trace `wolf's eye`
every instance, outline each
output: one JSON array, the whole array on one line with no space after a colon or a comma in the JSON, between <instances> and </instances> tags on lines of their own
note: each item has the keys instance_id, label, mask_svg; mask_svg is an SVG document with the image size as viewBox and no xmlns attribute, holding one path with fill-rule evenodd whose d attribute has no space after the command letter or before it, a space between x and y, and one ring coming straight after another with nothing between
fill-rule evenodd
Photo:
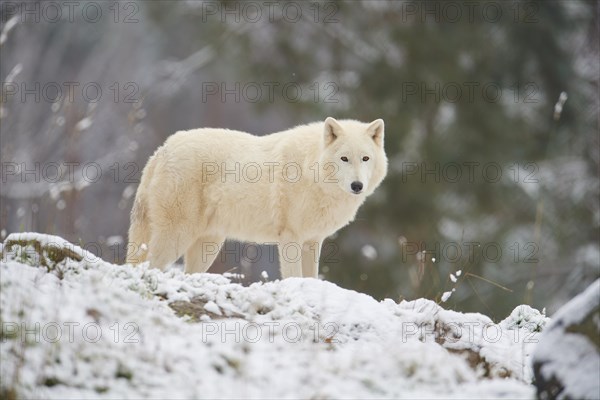
<instances>
[{"instance_id":1,"label":"wolf's eye","mask_svg":"<svg viewBox=\"0 0 600 400\"><path fill-rule=\"evenodd\" d=\"M348 158L344 156L340 158L342 159L341 160L345 162L348 162Z\"/></svg>"},{"instance_id":2,"label":"wolf's eye","mask_svg":"<svg viewBox=\"0 0 600 400\"><path fill-rule=\"evenodd\" d=\"M364 156L362 159L362 161L366 161L365 162L369 160L369 157L368 156Z\"/></svg>"}]
</instances>

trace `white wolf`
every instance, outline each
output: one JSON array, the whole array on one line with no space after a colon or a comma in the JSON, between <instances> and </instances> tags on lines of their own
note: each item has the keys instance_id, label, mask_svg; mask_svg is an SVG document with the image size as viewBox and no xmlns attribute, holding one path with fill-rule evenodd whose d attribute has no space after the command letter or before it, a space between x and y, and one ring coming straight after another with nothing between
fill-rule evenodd
<instances>
[{"instance_id":1,"label":"white wolf","mask_svg":"<svg viewBox=\"0 0 600 400\"><path fill-rule=\"evenodd\" d=\"M225 239L277 244L282 277L317 277L320 248L323 240L353 220L359 207L384 179L387 171L387 160L384 150L384 122L380 118L368 124L353 120L336 120L330 117L326 120L259 137L244 132L221 129L200 129L176 132L152 155L144 169L131 214L127 263L136 263L149 260L150 266L163 269L184 255L186 272L205 272L211 265Z\"/></svg>"}]
</instances>

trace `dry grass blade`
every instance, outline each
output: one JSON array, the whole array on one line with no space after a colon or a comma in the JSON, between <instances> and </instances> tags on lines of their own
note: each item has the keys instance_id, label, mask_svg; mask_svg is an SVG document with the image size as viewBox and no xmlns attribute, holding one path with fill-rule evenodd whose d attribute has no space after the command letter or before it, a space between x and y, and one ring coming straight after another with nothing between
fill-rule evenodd
<instances>
[{"instance_id":1,"label":"dry grass blade","mask_svg":"<svg viewBox=\"0 0 600 400\"><path fill-rule=\"evenodd\" d=\"M473 273L468 272L467 271L466 276L468 276L482 280L495 286L499 288L512 293L514 291L495 282Z\"/></svg>"}]
</instances>

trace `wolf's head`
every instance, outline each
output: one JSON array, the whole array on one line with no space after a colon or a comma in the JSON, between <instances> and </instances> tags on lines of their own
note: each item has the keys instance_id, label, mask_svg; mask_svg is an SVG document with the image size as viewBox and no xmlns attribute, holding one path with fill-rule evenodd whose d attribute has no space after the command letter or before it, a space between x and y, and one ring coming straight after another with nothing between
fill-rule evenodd
<instances>
[{"instance_id":1,"label":"wolf's head","mask_svg":"<svg viewBox=\"0 0 600 400\"><path fill-rule=\"evenodd\" d=\"M323 136L323 151L321 159L322 168L325 174L324 183L335 183L344 191L349 194L359 196L368 196L377 188L387 173L387 160L384 149L384 121L380 118L368 124L353 120L342 120L338 121L328 116L324 123Z\"/></svg>"}]
</instances>

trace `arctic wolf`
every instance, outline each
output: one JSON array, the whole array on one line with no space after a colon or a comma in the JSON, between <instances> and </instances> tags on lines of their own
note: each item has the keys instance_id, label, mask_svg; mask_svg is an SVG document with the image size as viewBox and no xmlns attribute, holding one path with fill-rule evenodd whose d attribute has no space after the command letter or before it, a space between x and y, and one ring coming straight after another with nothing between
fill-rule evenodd
<instances>
[{"instance_id":1,"label":"arctic wolf","mask_svg":"<svg viewBox=\"0 0 600 400\"><path fill-rule=\"evenodd\" d=\"M319 254L323 240L353 220L359 207L380 184L387 173L387 160L384 150L384 121L380 119L367 123L351 120L336 120L330 117L322 121L259 137L240 131L207 128L176 132L151 157L144 169L131 214L129 237L130 247L127 262L137 263L149 260L151 267L163 269L184 255L186 273L205 272L211 265L225 239L263 243L277 243L282 277L317 277Z\"/></svg>"}]
</instances>

